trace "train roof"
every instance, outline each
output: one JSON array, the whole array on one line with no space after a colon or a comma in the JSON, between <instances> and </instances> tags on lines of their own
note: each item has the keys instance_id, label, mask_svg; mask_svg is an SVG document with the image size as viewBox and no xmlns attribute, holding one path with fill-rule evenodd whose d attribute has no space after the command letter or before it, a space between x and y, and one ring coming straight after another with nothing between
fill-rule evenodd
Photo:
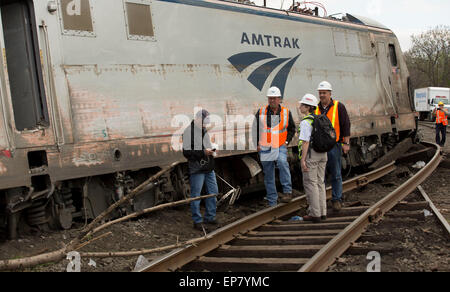
<instances>
[{"instance_id":1,"label":"train roof","mask_svg":"<svg viewBox=\"0 0 450 292\"><path fill-rule=\"evenodd\" d=\"M162 1L166 1L198 6L221 9L230 10L237 12L247 13L252 14L289 20L306 22L310 23L347 28L352 28L358 30L369 30L382 33L394 33L389 28L377 21L364 16L360 16L352 14L348 14L339 13L344 16L341 19L329 16L325 17L310 15L292 11L266 7L257 5L239 2L231 0L198 0L194 1L188 0L159 0Z\"/></svg>"},{"instance_id":2,"label":"train roof","mask_svg":"<svg viewBox=\"0 0 450 292\"><path fill-rule=\"evenodd\" d=\"M379 22L369 18L352 14L346 14L350 22L360 24L371 27L381 28L382 29L389 30L389 28L388 28Z\"/></svg>"}]
</instances>

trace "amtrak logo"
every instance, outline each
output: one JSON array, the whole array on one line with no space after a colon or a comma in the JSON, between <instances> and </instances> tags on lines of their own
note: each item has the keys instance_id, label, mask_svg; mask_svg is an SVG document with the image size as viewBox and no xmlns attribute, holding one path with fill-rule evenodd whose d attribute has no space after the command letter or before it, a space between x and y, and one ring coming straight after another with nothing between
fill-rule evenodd
<instances>
[{"instance_id":1,"label":"amtrak logo","mask_svg":"<svg viewBox=\"0 0 450 292\"><path fill-rule=\"evenodd\" d=\"M240 74L251 65L264 60L274 59L265 63L252 72L247 80L261 92L270 75L280 66L284 63L287 62L279 71L272 82L271 87L274 86L278 87L283 95L288 77L293 66L301 55L300 54L293 58L279 58L269 53L261 52L247 52L234 55L227 60L236 68L236 69Z\"/></svg>"}]
</instances>

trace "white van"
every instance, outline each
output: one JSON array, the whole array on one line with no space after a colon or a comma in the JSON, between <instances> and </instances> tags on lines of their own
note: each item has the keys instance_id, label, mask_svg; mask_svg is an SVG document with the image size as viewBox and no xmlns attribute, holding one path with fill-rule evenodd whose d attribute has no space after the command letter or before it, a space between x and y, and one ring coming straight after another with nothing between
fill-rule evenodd
<instances>
[{"instance_id":1,"label":"white van","mask_svg":"<svg viewBox=\"0 0 450 292\"><path fill-rule=\"evenodd\" d=\"M420 120L425 120L434 121L433 111L438 107L439 102L444 102L445 107L450 113L450 88L429 87L415 90L414 100L415 104L416 111L420 113Z\"/></svg>"}]
</instances>

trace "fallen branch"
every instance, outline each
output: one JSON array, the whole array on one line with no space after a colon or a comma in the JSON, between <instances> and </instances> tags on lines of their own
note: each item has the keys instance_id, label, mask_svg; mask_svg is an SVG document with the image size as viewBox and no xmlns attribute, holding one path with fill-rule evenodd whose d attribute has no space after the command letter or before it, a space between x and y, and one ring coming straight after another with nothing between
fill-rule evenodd
<instances>
[{"instance_id":1,"label":"fallen branch","mask_svg":"<svg viewBox=\"0 0 450 292\"><path fill-rule=\"evenodd\" d=\"M82 239L89 235L89 234L95 227L102 220L119 206L132 199L139 194L152 183L160 177L181 163L182 162L176 162L165 168L144 182L123 198L112 205L95 219L81 231L79 235L63 248L59 250L41 255L21 259L5 260L0 261L0 271L5 270L14 270L28 268L38 265L53 262L58 262L64 259L68 252L75 250L79 245Z\"/></svg>"},{"instance_id":2,"label":"fallen branch","mask_svg":"<svg viewBox=\"0 0 450 292\"><path fill-rule=\"evenodd\" d=\"M128 194L118 201L109 207L101 214L96 218L83 230L81 232L77 239L81 240L83 238L91 232L94 229L96 225L117 208L126 202L132 199L137 195L143 190L160 177L175 167L180 164L180 162L176 162L165 168L144 182Z\"/></svg>"},{"instance_id":3,"label":"fallen branch","mask_svg":"<svg viewBox=\"0 0 450 292\"><path fill-rule=\"evenodd\" d=\"M81 257L92 258L99 258L122 257L130 257L143 255L166 251L171 250L189 245L194 245L207 239L207 237L203 237L188 241L183 243L179 243L172 245L164 247L157 248L151 249L145 249L137 251L117 252L90 252L80 253Z\"/></svg>"},{"instance_id":4,"label":"fallen branch","mask_svg":"<svg viewBox=\"0 0 450 292\"><path fill-rule=\"evenodd\" d=\"M14 270L33 267L38 265L47 263L52 262L58 262L66 257L67 251L66 247L61 249L53 252L40 255L21 259L8 260L4 260L0 261L0 270Z\"/></svg>"},{"instance_id":5,"label":"fallen branch","mask_svg":"<svg viewBox=\"0 0 450 292\"><path fill-rule=\"evenodd\" d=\"M142 216L142 215L157 211L163 209L167 208L181 205L188 204L192 202L217 196L218 195L205 195L207 196L203 196L170 203L164 204L137 212L123 217L106 223L96 228L83 238L83 240L88 236L90 236L108 227L118 223Z\"/></svg>"}]
</instances>

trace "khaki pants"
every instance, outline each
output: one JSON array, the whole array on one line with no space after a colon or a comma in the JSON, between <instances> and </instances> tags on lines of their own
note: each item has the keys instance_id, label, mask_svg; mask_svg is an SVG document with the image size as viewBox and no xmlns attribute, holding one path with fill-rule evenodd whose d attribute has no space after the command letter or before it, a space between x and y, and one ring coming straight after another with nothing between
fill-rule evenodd
<instances>
[{"instance_id":1,"label":"khaki pants","mask_svg":"<svg viewBox=\"0 0 450 292\"><path fill-rule=\"evenodd\" d=\"M325 178L325 174L327 162L327 153L318 153L311 149L307 155L306 162L309 172L303 172L303 183L309 206L309 216L318 217L327 216L327 204L326 197Z\"/></svg>"}]
</instances>

